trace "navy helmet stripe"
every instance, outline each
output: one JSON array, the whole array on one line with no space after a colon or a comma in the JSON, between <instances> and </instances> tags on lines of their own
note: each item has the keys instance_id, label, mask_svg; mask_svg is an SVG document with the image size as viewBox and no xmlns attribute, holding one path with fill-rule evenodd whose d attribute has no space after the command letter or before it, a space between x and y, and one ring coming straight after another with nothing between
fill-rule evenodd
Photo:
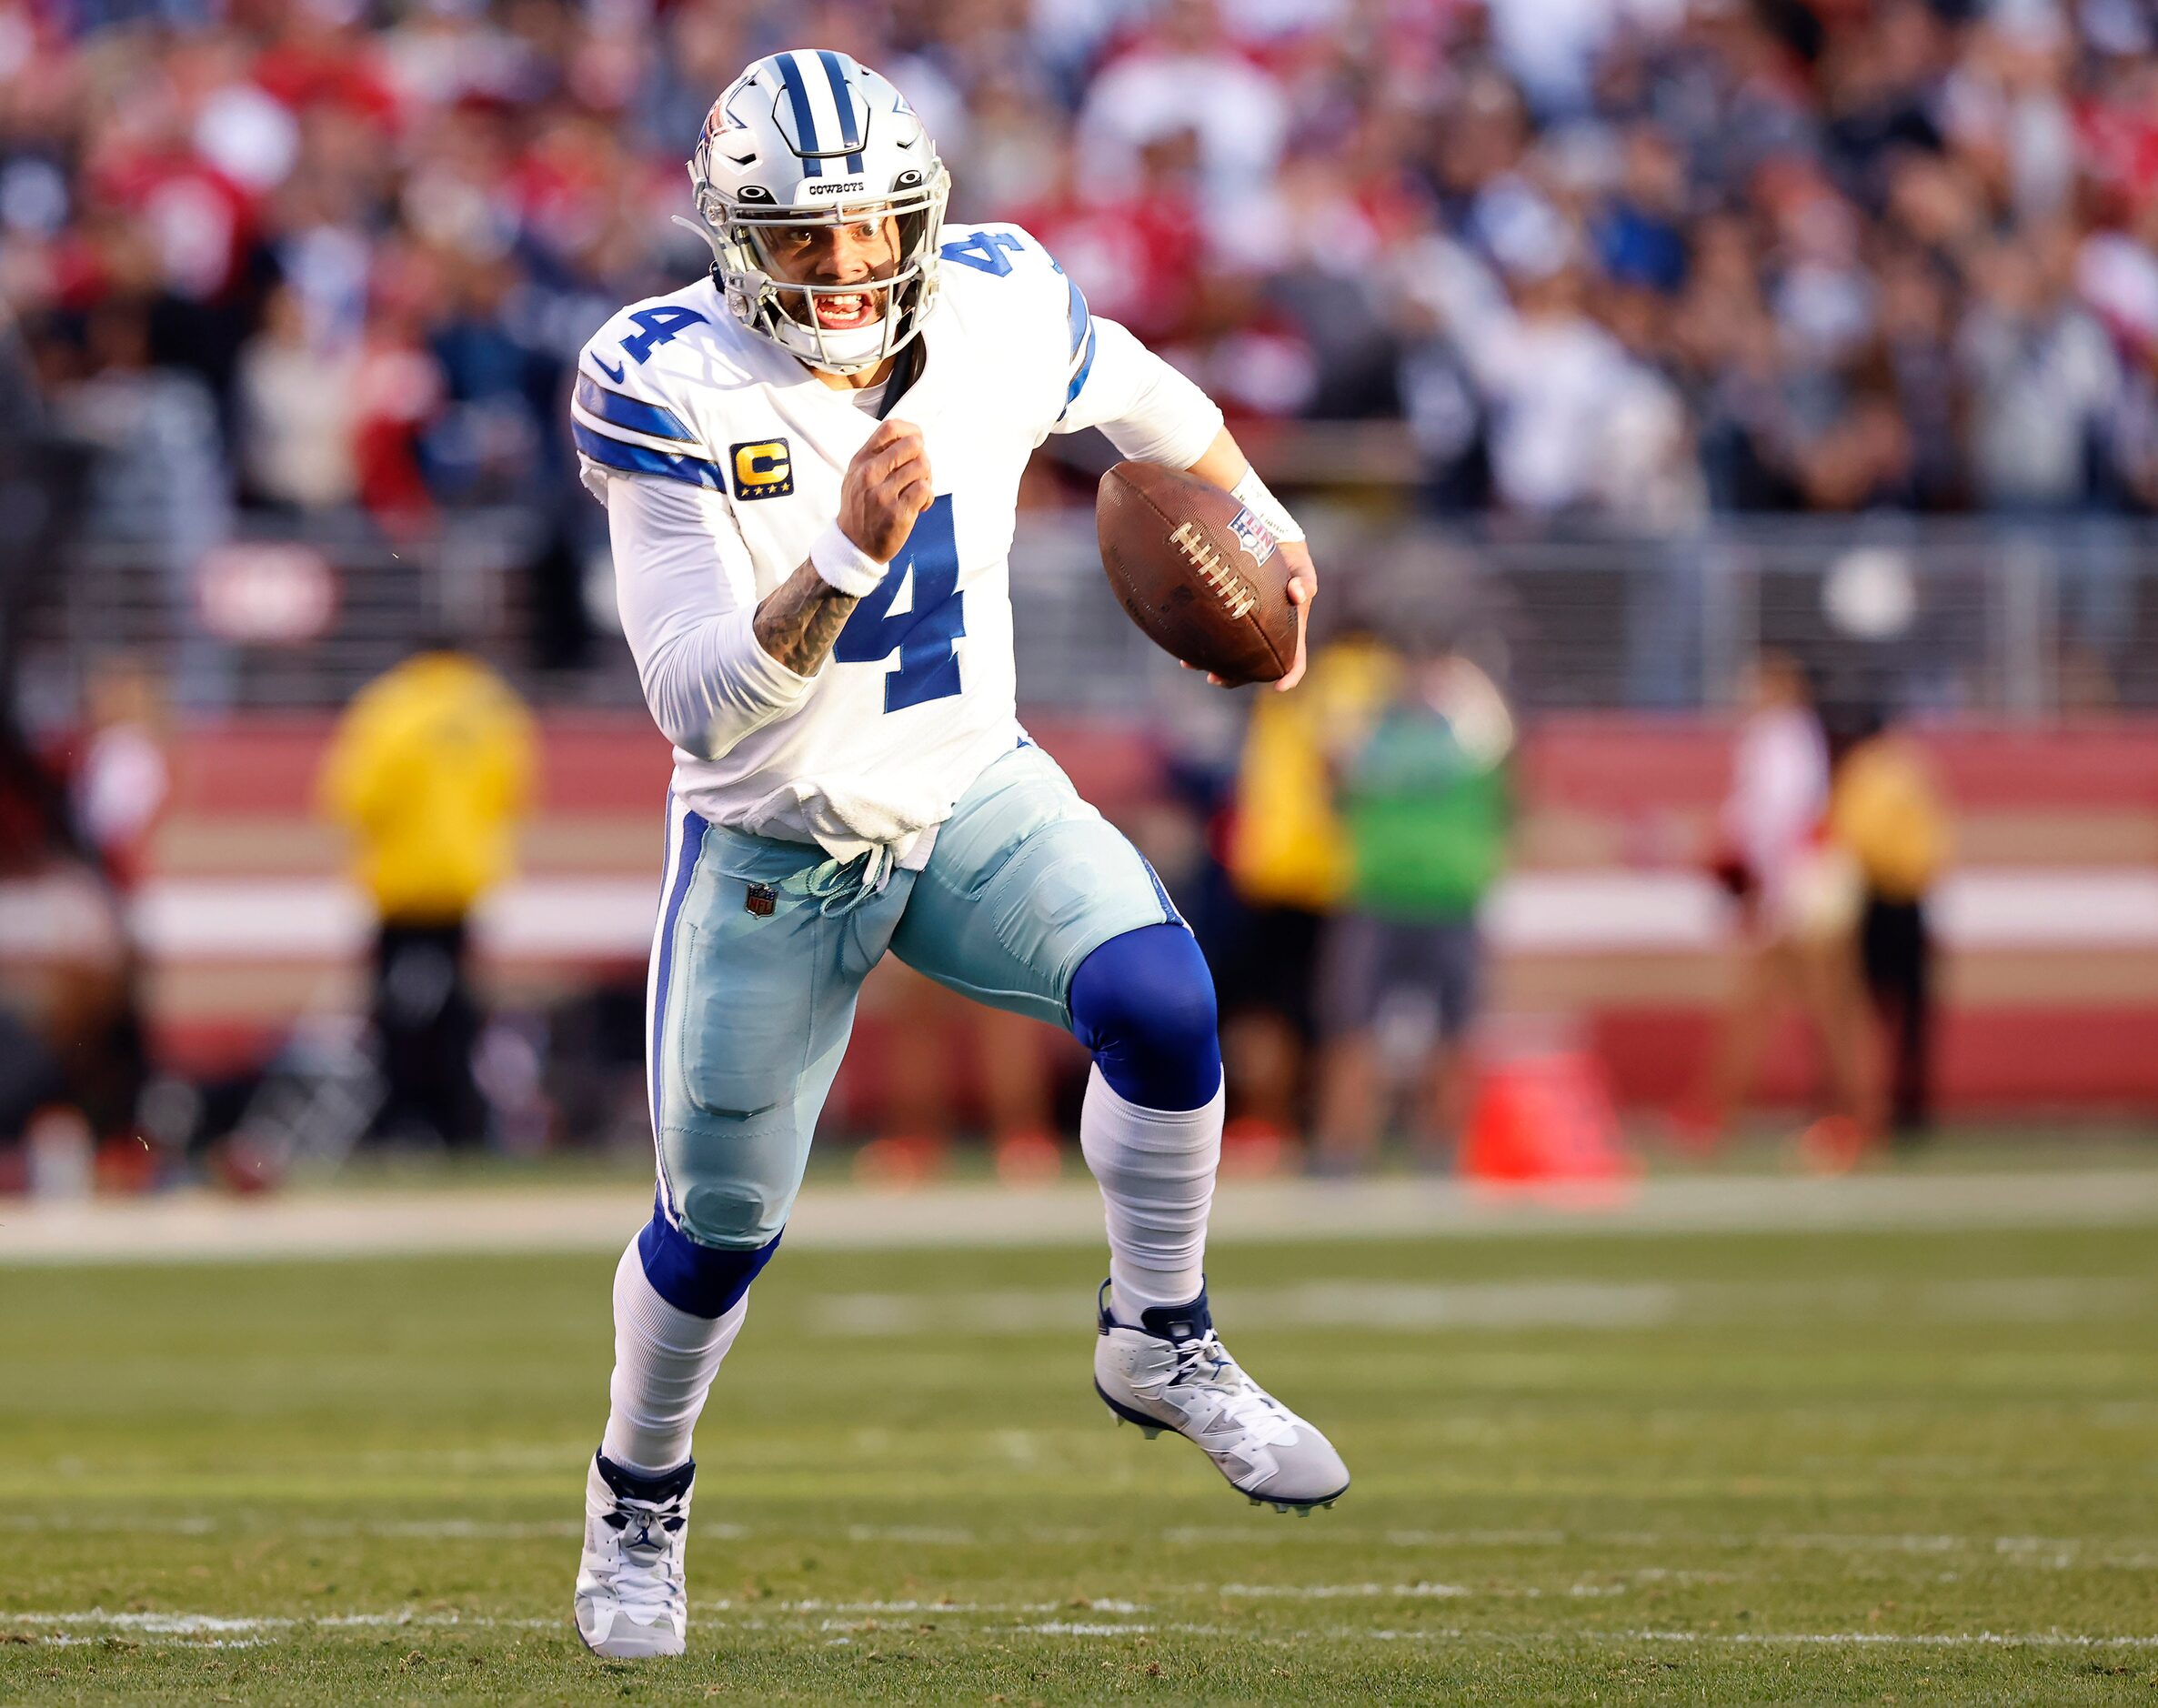
<instances>
[{"instance_id":1,"label":"navy helmet stripe","mask_svg":"<svg viewBox=\"0 0 2158 1708\"><path fill-rule=\"evenodd\" d=\"M716 463L690 457L670 455L607 437L573 419L572 433L577 450L602 465L630 473L657 475L717 490L724 490L723 472Z\"/></svg>"},{"instance_id":2,"label":"navy helmet stripe","mask_svg":"<svg viewBox=\"0 0 2158 1708\"><path fill-rule=\"evenodd\" d=\"M586 411L615 426L652 437L694 443L695 437L673 412L601 387L587 375L579 374L575 394L576 402Z\"/></svg>"},{"instance_id":3,"label":"navy helmet stripe","mask_svg":"<svg viewBox=\"0 0 2158 1708\"><path fill-rule=\"evenodd\" d=\"M821 161L817 158L821 147L807 88L795 53L776 55L776 63L780 72L795 116L800 154L804 155L807 173L810 176L822 176Z\"/></svg>"},{"instance_id":4,"label":"navy helmet stripe","mask_svg":"<svg viewBox=\"0 0 2158 1708\"><path fill-rule=\"evenodd\" d=\"M855 120L853 97L847 85L838 55L830 50L818 50L830 85L841 129L840 146L858 152L864 140ZM862 154L854 151L848 156L847 169L850 174L860 174L865 170Z\"/></svg>"}]
</instances>

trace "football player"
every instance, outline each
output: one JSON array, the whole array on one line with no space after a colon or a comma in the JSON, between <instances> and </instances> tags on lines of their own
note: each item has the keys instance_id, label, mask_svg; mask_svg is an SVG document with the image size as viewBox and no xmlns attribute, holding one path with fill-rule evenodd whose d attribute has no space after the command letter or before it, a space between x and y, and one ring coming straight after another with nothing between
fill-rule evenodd
<instances>
[{"instance_id":1,"label":"football player","mask_svg":"<svg viewBox=\"0 0 2158 1708\"><path fill-rule=\"evenodd\" d=\"M1013 226L945 226L948 175L925 128L888 81L838 52L791 50L755 62L713 105L689 166L698 225L716 257L708 277L617 314L581 352L571 413L584 481L607 507L621 616L652 716L675 746L665 874L648 984L648 1078L659 1169L655 1211L617 1267L610 1417L587 1479L587 1522L573 1609L582 1640L610 1658L681 1653L693 1427L797 1194L815 1123L846 1047L861 980L887 950L958 992L1071 1029L1095 1057L1081 1118L1082 1150L1105 1197L1110 1272L1098 1297L1097 1392L1118 1418L1193 1440L1239 1491L1286 1511L1331 1502L1349 1482L1334 1448L1242 1371L1214 1333L1201 1265L1224 1105L1213 987L1198 947L1149 866L1017 724L1008 560L1021 471L1047 434L1100 427L1123 455L1188 470L1232 492L1290 557L1300 618L1317 586L1300 530L1258 479L1203 393L1088 305L1049 255Z\"/></svg>"}]
</instances>

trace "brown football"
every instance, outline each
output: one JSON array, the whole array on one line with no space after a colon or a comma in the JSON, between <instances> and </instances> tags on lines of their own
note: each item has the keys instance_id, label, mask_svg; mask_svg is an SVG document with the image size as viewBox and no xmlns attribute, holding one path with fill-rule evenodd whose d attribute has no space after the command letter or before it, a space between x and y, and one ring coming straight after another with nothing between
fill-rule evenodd
<instances>
[{"instance_id":1,"label":"brown football","mask_svg":"<svg viewBox=\"0 0 2158 1708\"><path fill-rule=\"evenodd\" d=\"M1105 570L1118 598L1139 628L1171 655L1237 684L1278 680L1293 664L1297 637L1296 609L1288 596L1289 566L1269 530L1229 493L1209 483L1157 465L1124 460L1111 468L1099 483L1097 531Z\"/></svg>"}]
</instances>

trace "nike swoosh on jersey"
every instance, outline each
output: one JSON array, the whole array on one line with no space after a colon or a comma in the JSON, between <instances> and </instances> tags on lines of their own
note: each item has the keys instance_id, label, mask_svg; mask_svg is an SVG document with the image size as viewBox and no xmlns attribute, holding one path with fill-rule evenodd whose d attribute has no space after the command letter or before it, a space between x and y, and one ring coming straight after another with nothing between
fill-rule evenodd
<instances>
[{"instance_id":1,"label":"nike swoosh on jersey","mask_svg":"<svg viewBox=\"0 0 2158 1708\"><path fill-rule=\"evenodd\" d=\"M592 357L596 366L617 385L623 383L626 372L626 364L620 367L611 366L595 354Z\"/></svg>"}]
</instances>

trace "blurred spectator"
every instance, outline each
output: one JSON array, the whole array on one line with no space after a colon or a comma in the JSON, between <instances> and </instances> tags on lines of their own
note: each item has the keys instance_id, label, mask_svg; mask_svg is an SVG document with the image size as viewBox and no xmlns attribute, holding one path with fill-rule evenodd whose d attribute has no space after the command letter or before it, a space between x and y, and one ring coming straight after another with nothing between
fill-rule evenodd
<instances>
[{"instance_id":1,"label":"blurred spectator","mask_svg":"<svg viewBox=\"0 0 2158 1708\"><path fill-rule=\"evenodd\" d=\"M1837 736L1831 819L1834 839L1856 859L1865 889L1859 939L1865 981L1889 1036L1889 1116L1894 1138L1906 1143L1922 1136L1931 1124L1932 1041L1934 1030L1935 990L1926 901L1951 854L1947 809L1918 750L1888 726L1877 708L1856 708L1842 719Z\"/></svg>"},{"instance_id":2,"label":"blurred spectator","mask_svg":"<svg viewBox=\"0 0 2158 1708\"><path fill-rule=\"evenodd\" d=\"M2071 296L2070 256L2063 234L2052 230L2035 244L2028 236L1998 241L1984 250L1972 268L1978 298L1960 334L1959 353L1971 398L1970 456L1976 491L1992 508L2056 511L2073 507L2094 497L2103 430L2118 402L2123 380L2113 347L2099 321Z\"/></svg>"},{"instance_id":3,"label":"blurred spectator","mask_svg":"<svg viewBox=\"0 0 2158 1708\"><path fill-rule=\"evenodd\" d=\"M73 781L75 818L83 838L115 886L126 891L136 887L147 865L150 839L169 794L170 776L165 754L165 717L157 680L143 662L123 655L95 661L87 675L85 743Z\"/></svg>"},{"instance_id":4,"label":"blurred spectator","mask_svg":"<svg viewBox=\"0 0 2158 1708\"><path fill-rule=\"evenodd\" d=\"M468 919L475 905L510 873L515 830L529 807L537 750L528 716L511 688L481 662L442 640L429 645L366 688L343 716L326 758L319 786L323 808L355 836L358 876L378 912L373 1018L386 1097L375 1130L400 1141L464 1147L486 1137L485 1111L472 1072L481 1016L468 980Z\"/></svg>"},{"instance_id":5,"label":"blurred spectator","mask_svg":"<svg viewBox=\"0 0 2158 1708\"><path fill-rule=\"evenodd\" d=\"M1338 794L1350 863L1347 906L1326 928L1319 975L1320 1023L1325 1044L1318 1109L1319 1167L1332 1172L1370 1164L1387 1113L1380 1022L1390 998L1425 998L1435 1005L1434 1036L1419 1071L1416 1137L1421 1156L1435 1164L1449 1157L1466 1104L1469 1034L1480 1010L1483 950L1476 912L1503 868L1511 812L1506 762L1514 746L1514 722L1492 680L1468 657L1449 648L1403 663L1391 698L1367 728L1337 747Z\"/></svg>"},{"instance_id":6,"label":"blurred spectator","mask_svg":"<svg viewBox=\"0 0 2158 1708\"><path fill-rule=\"evenodd\" d=\"M1428 238L1402 279L1410 314L1448 343L1451 371L1467 376L1488 424L1492 496L1506 507L1541 517L1591 508L1667 524L1691 514L1700 506L1678 400L1668 386L1588 315L1581 234L1550 205L1526 190L1494 218L1493 229L1506 283L1500 286L1473 257L1445 237Z\"/></svg>"},{"instance_id":7,"label":"blurred spectator","mask_svg":"<svg viewBox=\"0 0 2158 1708\"><path fill-rule=\"evenodd\" d=\"M230 698L232 667L227 649L208 637L196 613L196 579L205 556L231 533L231 483L218 422L216 399L201 377L180 368L152 364L150 306L143 298L119 297L101 303L86 316L80 350L59 357L74 376L55 388L55 419L93 452L85 509L85 524L99 537L125 542L150 557L161 579L171 627L181 638L173 688L176 699L189 708L216 708Z\"/></svg>"},{"instance_id":8,"label":"blurred spectator","mask_svg":"<svg viewBox=\"0 0 2158 1708\"><path fill-rule=\"evenodd\" d=\"M1062 147L1040 199L1019 205L1016 216L1048 247L1086 294L1091 310L1119 321L1144 339L1168 344L1189 335L1195 312L1199 232L1187 178L1193 137L1185 130L1141 149L1136 180L1119 190L1088 172L1075 146Z\"/></svg>"},{"instance_id":9,"label":"blurred spectator","mask_svg":"<svg viewBox=\"0 0 2158 1708\"><path fill-rule=\"evenodd\" d=\"M341 501L345 439L362 503L396 530L420 527L443 505L533 503L563 472L557 395L581 339L617 306L691 277L702 256L666 218L687 205L681 163L713 96L755 55L809 36L878 62L925 115L955 171L954 217L1030 220L1104 313L1126 318L1249 414L1406 415L1439 499L1680 524L1700 508L2158 507L2143 368L2158 318L2158 49L2146 5L1902 0L1835 5L1577 0L1359 5L1341 0L1104 0L893 9L864 0L685 0L634 30L610 11L489 3L383 15L280 0L249 9L18 8L0 28L0 299L77 354L85 324L114 307L144 322L136 368L193 375L212 395L217 467L243 470L249 497L315 509ZM332 376L314 398L291 385L303 347ZM114 367L111 326L97 327L89 373Z\"/></svg>"},{"instance_id":10,"label":"blurred spectator","mask_svg":"<svg viewBox=\"0 0 2158 1708\"><path fill-rule=\"evenodd\" d=\"M291 289L280 289L270 296L264 327L242 349L236 378L241 425L241 466L246 491L258 501L305 511L338 508L352 504L359 491L355 457L356 353L353 348L320 345L309 337L304 300Z\"/></svg>"},{"instance_id":11,"label":"blurred spectator","mask_svg":"<svg viewBox=\"0 0 2158 1708\"><path fill-rule=\"evenodd\" d=\"M1097 70L1078 118L1078 144L1092 176L1113 185L1138 181L1140 156L1148 146L1187 131L1194 135L1201 213L1213 241L1234 247L1253 206L1266 192L1288 136L1290 111L1278 81L1246 56L1222 28L1213 0L1168 0L1154 12L1153 26L1131 49Z\"/></svg>"},{"instance_id":12,"label":"blurred spectator","mask_svg":"<svg viewBox=\"0 0 2158 1708\"><path fill-rule=\"evenodd\" d=\"M1325 920L1347 894L1350 878L1350 852L1333 798L1330 750L1367 729L1391 696L1398 662L1360 621L1352 617L1334 639L1315 650L1304 683L1293 696L1260 696L1253 704L1239 768L1224 858L1238 907L1235 919L1211 953L1223 1012L1222 1042L1233 1103L1224 1143L1258 1146L1277 1153L1304 1129L1305 1060L1317 1030L1312 998Z\"/></svg>"},{"instance_id":13,"label":"blurred spectator","mask_svg":"<svg viewBox=\"0 0 2158 1708\"><path fill-rule=\"evenodd\" d=\"M1786 1001L1797 1007L1808 1021L1825 1069L1831 1112L1812 1130L1822 1157L1847 1164L1877 1125L1856 935L1862 897L1861 877L1848 853L1827 839L1831 773L1827 744L1806 672L1794 658L1771 652L1757 666L1751 704L1733 750L1731 789L1721 810L1716 873L1737 904L1739 959L1721 1037L1710 1065L1705 1107L1681 1112L1681 1129L1697 1142L1716 1142L1734 1110L1751 1092L1772 1024Z\"/></svg>"},{"instance_id":14,"label":"blurred spectator","mask_svg":"<svg viewBox=\"0 0 2158 1708\"><path fill-rule=\"evenodd\" d=\"M117 1134L133 1118L136 1085L124 1050L128 960L118 896L79 846L60 778L33 752L4 709L0 709L0 1147L17 1137L42 1107L77 1110L96 1133Z\"/></svg>"},{"instance_id":15,"label":"blurred spectator","mask_svg":"<svg viewBox=\"0 0 2158 1708\"><path fill-rule=\"evenodd\" d=\"M130 905L149 867L151 840L170 793L165 710L158 678L141 660L117 654L94 662L86 677L84 737L72 780L72 806L76 832L114 894L114 921L120 939L111 982L107 1013L90 1046L96 1065L85 1076L99 1090L85 1105L95 1130L118 1142L130 1161L147 1159L146 1150L128 1143L128 1132L152 1070L143 989L143 959Z\"/></svg>"}]
</instances>

